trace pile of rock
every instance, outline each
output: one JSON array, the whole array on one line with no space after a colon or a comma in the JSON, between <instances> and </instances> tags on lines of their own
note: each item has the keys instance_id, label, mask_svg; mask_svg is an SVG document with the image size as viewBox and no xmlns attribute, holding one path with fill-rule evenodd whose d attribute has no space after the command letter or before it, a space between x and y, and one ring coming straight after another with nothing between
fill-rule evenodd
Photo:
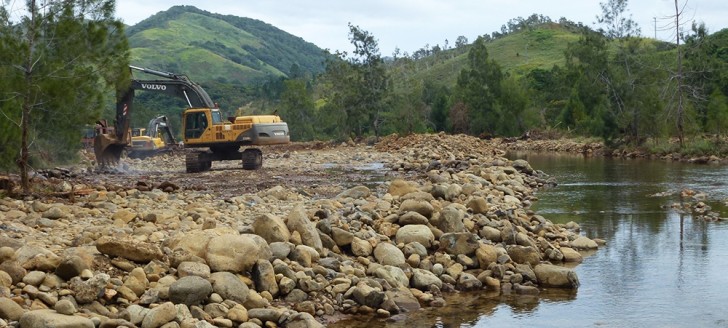
<instances>
[{"instance_id":1,"label":"pile of rock","mask_svg":"<svg viewBox=\"0 0 728 328\"><path fill-rule=\"evenodd\" d=\"M579 249L597 249L597 241L579 235L578 224L556 225L527 209L535 199L534 189L552 182L542 172L534 171L526 161L509 161L489 143L465 136L423 135L386 138L376 146L399 159L388 163L392 170L411 171L417 178L389 181L379 189L362 186L351 187L333 198L314 198L283 186L220 200L205 192L171 189L96 191L72 204L0 199L0 312L4 324L26 327L253 327L262 326L319 327L318 318L339 313L354 313L387 316L428 306L445 306L442 292L491 289L504 293L537 294L541 287L578 288L577 274L557 263L582 261ZM353 157L374 150L350 149Z\"/></svg>"},{"instance_id":2,"label":"pile of rock","mask_svg":"<svg viewBox=\"0 0 728 328\"><path fill-rule=\"evenodd\" d=\"M588 156L603 156L629 158L642 157L648 156L646 153L637 151L609 150L605 147L601 141L577 139L546 139L542 140L530 139L517 140L507 139L494 139L494 142L499 144L504 149L526 151L551 152L559 152L575 154L582 154Z\"/></svg>"}]
</instances>

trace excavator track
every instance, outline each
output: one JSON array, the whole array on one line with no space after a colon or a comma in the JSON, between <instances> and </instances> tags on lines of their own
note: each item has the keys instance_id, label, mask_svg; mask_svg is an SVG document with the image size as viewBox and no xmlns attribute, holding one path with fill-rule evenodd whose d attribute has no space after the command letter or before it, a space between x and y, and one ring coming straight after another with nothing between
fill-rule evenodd
<instances>
[{"instance_id":1,"label":"excavator track","mask_svg":"<svg viewBox=\"0 0 728 328\"><path fill-rule=\"evenodd\" d=\"M262 151L256 148L249 148L242 152L242 168L246 170L256 170L261 168L263 164L263 160Z\"/></svg>"},{"instance_id":2,"label":"excavator track","mask_svg":"<svg viewBox=\"0 0 728 328\"><path fill-rule=\"evenodd\" d=\"M186 166L186 173L194 173L208 171L211 167L212 162L207 158L206 153L202 152L193 152L186 154L185 162Z\"/></svg>"}]
</instances>

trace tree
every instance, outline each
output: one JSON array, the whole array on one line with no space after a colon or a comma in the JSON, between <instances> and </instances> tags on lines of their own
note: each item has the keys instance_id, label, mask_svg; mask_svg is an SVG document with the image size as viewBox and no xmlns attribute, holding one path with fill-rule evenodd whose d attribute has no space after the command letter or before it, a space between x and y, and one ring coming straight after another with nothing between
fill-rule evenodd
<instances>
[{"instance_id":1,"label":"tree","mask_svg":"<svg viewBox=\"0 0 728 328\"><path fill-rule=\"evenodd\" d=\"M564 80L569 82L571 86L569 99L560 116L567 128L574 128L580 133L590 135L596 135L611 136L611 130L608 134L603 128L610 111L608 102L610 73L606 39L601 34L585 29L579 41L568 46L566 53L566 60L567 76Z\"/></svg>"},{"instance_id":2,"label":"tree","mask_svg":"<svg viewBox=\"0 0 728 328\"><path fill-rule=\"evenodd\" d=\"M285 89L281 95L281 108L280 115L287 121L290 126L291 134L291 139L296 140L311 140L315 137L314 132L315 121L314 116L314 105L312 96L308 90L306 83L303 79L289 79L284 82Z\"/></svg>"},{"instance_id":3,"label":"tree","mask_svg":"<svg viewBox=\"0 0 728 328\"><path fill-rule=\"evenodd\" d=\"M128 47L122 23L113 17L114 0L75 0L38 2L29 0L23 8L13 8L14 2L5 2L0 9L0 53L4 54L0 73L0 80L13 81L2 85L0 92L1 105L0 128L7 131L4 136L10 139L10 147L2 151L3 162L15 160L20 171L23 191L28 194L30 188L28 172L32 164L42 159L57 160L69 155L67 149L78 149L80 132L84 124L89 124L97 119L108 98L107 91L120 80L128 79ZM21 15L17 20L11 19L10 12ZM118 87L125 89L123 81Z\"/></svg>"},{"instance_id":4,"label":"tree","mask_svg":"<svg viewBox=\"0 0 728 328\"><path fill-rule=\"evenodd\" d=\"M637 36L640 34L640 29L638 25L631 17L624 17L627 10L628 0L608 0L608 3L600 3L602 14L601 16L597 16L598 23L606 25L607 27L605 34L608 38L615 39L620 39L624 37Z\"/></svg>"},{"instance_id":5,"label":"tree","mask_svg":"<svg viewBox=\"0 0 728 328\"><path fill-rule=\"evenodd\" d=\"M361 109L368 117L368 121L376 137L380 136L380 130L382 123L383 115L385 108L385 100L389 92L388 77L384 62L379 51L377 39L370 33L360 28L349 23L350 34L349 34L351 43L355 46L353 61L355 67L359 75ZM361 130L357 135L358 137L362 136Z\"/></svg>"},{"instance_id":6,"label":"tree","mask_svg":"<svg viewBox=\"0 0 728 328\"><path fill-rule=\"evenodd\" d=\"M457 84L462 100L468 110L468 116L470 119L470 132L477 135L482 133L495 134L500 120L500 113L497 104L497 100L500 96L502 74L500 66L494 61L489 58L484 39L480 36L473 44L468 53L468 57L469 69L463 69L458 77Z\"/></svg>"},{"instance_id":7,"label":"tree","mask_svg":"<svg viewBox=\"0 0 728 328\"><path fill-rule=\"evenodd\" d=\"M692 26L692 33L684 37L685 42L684 49L684 70L686 95L695 108L699 126L704 132L722 134L725 127L722 112L724 108L721 104L725 102L728 91L728 81L726 73L728 69L728 47L728 29L710 35L704 24L698 24L694 22Z\"/></svg>"},{"instance_id":8,"label":"tree","mask_svg":"<svg viewBox=\"0 0 728 328\"><path fill-rule=\"evenodd\" d=\"M328 62L325 79L328 79L332 94L331 106L338 107L344 117L345 126L343 128L344 133L354 133L356 137L361 137L367 132L372 132L378 137L384 122L385 102L390 92L389 80L383 60L379 52L378 41L368 32L349 23L349 39L355 48L350 58L346 53L336 53L337 58Z\"/></svg>"},{"instance_id":9,"label":"tree","mask_svg":"<svg viewBox=\"0 0 728 328\"><path fill-rule=\"evenodd\" d=\"M468 44L468 40L467 37L463 36L459 36L456 38L455 47L455 48L459 49L464 47Z\"/></svg>"},{"instance_id":10,"label":"tree","mask_svg":"<svg viewBox=\"0 0 728 328\"><path fill-rule=\"evenodd\" d=\"M675 26L677 67L675 75L673 76L676 86L673 96L675 99L670 103L674 104L671 106L675 114L675 119L679 142L681 147L684 146L686 107L684 94L683 73L683 58L682 51L680 46L681 34L680 28L681 24L681 18L683 18L683 10L686 3L681 9L678 3L678 0L674 0L675 12L674 18Z\"/></svg>"},{"instance_id":11,"label":"tree","mask_svg":"<svg viewBox=\"0 0 728 328\"><path fill-rule=\"evenodd\" d=\"M530 106L529 102L529 98L526 92L526 88L522 87L517 79L513 76L509 76L502 81L501 90L501 96L499 100L502 112L501 119L499 126L499 132L504 135L511 136L521 135L530 127L532 119L528 114L528 110Z\"/></svg>"}]
</instances>

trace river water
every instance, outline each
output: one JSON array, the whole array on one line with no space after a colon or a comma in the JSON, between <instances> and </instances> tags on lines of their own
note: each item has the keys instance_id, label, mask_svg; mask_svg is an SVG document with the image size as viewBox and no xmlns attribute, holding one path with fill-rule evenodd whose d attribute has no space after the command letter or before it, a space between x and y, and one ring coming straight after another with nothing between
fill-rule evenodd
<instances>
[{"instance_id":1,"label":"river water","mask_svg":"<svg viewBox=\"0 0 728 328\"><path fill-rule=\"evenodd\" d=\"M482 292L447 296L448 305L443 308L429 308L394 319L358 319L340 322L337 326L444 327L728 327L728 221L708 222L674 210L669 205L680 202L679 192L686 187L709 194L706 202L724 217L728 217L724 203L728 197L728 167L674 163L652 160L625 160L549 154L515 153L508 156L528 160L534 169L541 170L556 178L558 186L537 192L539 199L532 209L555 223L578 222L584 236L606 239L607 245L590 254L585 254L584 262L574 267L582 286L575 292L545 290L538 296L504 296ZM667 196L653 197L657 192Z\"/></svg>"}]
</instances>

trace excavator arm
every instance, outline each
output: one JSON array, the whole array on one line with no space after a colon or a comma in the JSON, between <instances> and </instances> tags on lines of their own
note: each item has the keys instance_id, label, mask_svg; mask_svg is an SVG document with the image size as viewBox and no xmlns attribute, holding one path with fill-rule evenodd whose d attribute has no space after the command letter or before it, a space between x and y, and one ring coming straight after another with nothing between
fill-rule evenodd
<instances>
[{"instance_id":1,"label":"excavator arm","mask_svg":"<svg viewBox=\"0 0 728 328\"><path fill-rule=\"evenodd\" d=\"M112 165L118 162L125 147L129 145L131 139L129 134L130 120L133 110L133 103L135 91L140 90L163 93L184 99L190 108L213 108L217 107L205 90L198 84L190 80L184 75L149 69L130 65L130 69L164 78L165 79L148 80L132 79L129 88L117 96L116 113L114 124L114 130L107 133L99 133L94 139L94 151L98 162L101 166Z\"/></svg>"},{"instance_id":2,"label":"excavator arm","mask_svg":"<svg viewBox=\"0 0 728 328\"><path fill-rule=\"evenodd\" d=\"M147 132L150 138L163 138L163 140L167 140L171 144L176 144L176 140L173 134L169 125L167 117L163 115L160 115L150 121L148 125ZM157 135L159 130L162 130L162 132L166 137L161 136Z\"/></svg>"}]
</instances>

